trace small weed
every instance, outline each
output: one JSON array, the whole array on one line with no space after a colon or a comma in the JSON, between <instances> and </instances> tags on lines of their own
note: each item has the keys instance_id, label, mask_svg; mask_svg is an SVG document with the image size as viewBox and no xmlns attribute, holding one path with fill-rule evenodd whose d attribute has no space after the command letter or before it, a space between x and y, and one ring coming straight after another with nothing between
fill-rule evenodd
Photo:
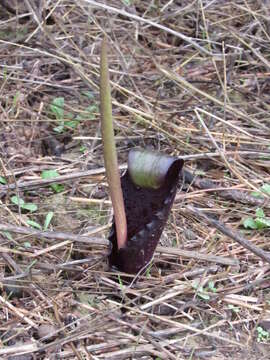
<instances>
[{"instance_id":1,"label":"small weed","mask_svg":"<svg viewBox=\"0 0 270 360\"><path fill-rule=\"evenodd\" d=\"M46 216L44 224L44 230L46 231L48 228L54 215L54 213L55 212L49 211Z\"/></svg>"},{"instance_id":2,"label":"small weed","mask_svg":"<svg viewBox=\"0 0 270 360\"><path fill-rule=\"evenodd\" d=\"M243 220L243 225L246 229L259 230L266 228L270 228L270 218L267 218L264 213L263 209L259 208L256 210L255 217L249 217Z\"/></svg>"},{"instance_id":3,"label":"small weed","mask_svg":"<svg viewBox=\"0 0 270 360\"><path fill-rule=\"evenodd\" d=\"M4 185L8 183L7 182L6 179L2 176L0 176L0 183Z\"/></svg>"},{"instance_id":4,"label":"small weed","mask_svg":"<svg viewBox=\"0 0 270 360\"><path fill-rule=\"evenodd\" d=\"M251 193L252 196L259 198L264 198L263 194L261 193L267 194L265 195L270 195L270 184L264 184L261 188L260 186L260 191L263 193L257 192L256 191Z\"/></svg>"},{"instance_id":5,"label":"small weed","mask_svg":"<svg viewBox=\"0 0 270 360\"><path fill-rule=\"evenodd\" d=\"M118 275L118 281L121 289L123 292L124 286L123 288L123 283L120 275Z\"/></svg>"},{"instance_id":6,"label":"small weed","mask_svg":"<svg viewBox=\"0 0 270 360\"><path fill-rule=\"evenodd\" d=\"M85 146L81 146L79 150L82 154L83 153L87 150L87 147Z\"/></svg>"},{"instance_id":7,"label":"small weed","mask_svg":"<svg viewBox=\"0 0 270 360\"><path fill-rule=\"evenodd\" d=\"M95 119L96 115L94 114L98 113L98 106L95 104L89 106L83 111L79 114L75 116L69 112L65 114L64 105L66 100L62 97L56 97L50 105L50 109L52 113L58 122L60 124L54 128L54 132L61 133L68 129L74 129L79 125L80 121L91 120ZM90 95L85 95L89 98Z\"/></svg>"},{"instance_id":8,"label":"small weed","mask_svg":"<svg viewBox=\"0 0 270 360\"><path fill-rule=\"evenodd\" d=\"M32 212L35 212L38 208L36 204L32 203L25 203L25 201L21 198L15 195L11 197L11 202L16 205L22 209Z\"/></svg>"},{"instance_id":9,"label":"small weed","mask_svg":"<svg viewBox=\"0 0 270 360\"><path fill-rule=\"evenodd\" d=\"M44 230L45 232L48 228L54 215L54 212L50 211L46 215L43 227L37 222L32 220L31 219L27 220L28 225L39 230Z\"/></svg>"},{"instance_id":10,"label":"small weed","mask_svg":"<svg viewBox=\"0 0 270 360\"><path fill-rule=\"evenodd\" d=\"M199 297L204 300L210 300L210 297L208 293L203 287L204 286L199 285L199 281L197 281L193 283L192 287L195 289L196 289L198 297Z\"/></svg>"},{"instance_id":11,"label":"small weed","mask_svg":"<svg viewBox=\"0 0 270 360\"><path fill-rule=\"evenodd\" d=\"M20 95L20 93L18 90L15 95L13 97L13 107L16 108L18 104Z\"/></svg>"},{"instance_id":12,"label":"small weed","mask_svg":"<svg viewBox=\"0 0 270 360\"><path fill-rule=\"evenodd\" d=\"M94 93L92 91L86 90L87 91L83 91L81 94L86 97L90 100L93 100L94 98Z\"/></svg>"},{"instance_id":13,"label":"small weed","mask_svg":"<svg viewBox=\"0 0 270 360\"><path fill-rule=\"evenodd\" d=\"M2 234L10 241L14 241L12 235L7 231L2 231L1 234Z\"/></svg>"},{"instance_id":14,"label":"small weed","mask_svg":"<svg viewBox=\"0 0 270 360\"><path fill-rule=\"evenodd\" d=\"M209 295L212 291L212 293L216 293L217 291L217 287L216 289L215 284L213 281L209 281L209 282L205 288L204 287L199 285L199 282L196 281L192 286L193 286L193 288L197 290L197 295L204 300L210 300L210 295Z\"/></svg>"},{"instance_id":15,"label":"small weed","mask_svg":"<svg viewBox=\"0 0 270 360\"><path fill-rule=\"evenodd\" d=\"M52 102L50 106L50 108L53 114L55 115L56 119L60 121L63 120L64 116L64 98L62 97L56 97Z\"/></svg>"},{"instance_id":16,"label":"small weed","mask_svg":"<svg viewBox=\"0 0 270 360\"><path fill-rule=\"evenodd\" d=\"M59 133L63 132L64 128L64 98L62 97L58 97L54 99L51 104L50 107L51 112L52 112L56 119L56 120L61 124L54 128L55 133L56 132Z\"/></svg>"},{"instance_id":17,"label":"small weed","mask_svg":"<svg viewBox=\"0 0 270 360\"><path fill-rule=\"evenodd\" d=\"M95 104L88 106L87 108L75 117L76 122L77 121L94 120L96 117L97 112L98 114L98 106Z\"/></svg>"},{"instance_id":18,"label":"small weed","mask_svg":"<svg viewBox=\"0 0 270 360\"><path fill-rule=\"evenodd\" d=\"M42 230L42 226L38 223L35 221L29 219L28 221L27 219L27 224L36 229L41 230Z\"/></svg>"},{"instance_id":19,"label":"small weed","mask_svg":"<svg viewBox=\"0 0 270 360\"><path fill-rule=\"evenodd\" d=\"M55 170L44 170L41 174L42 179L51 179L55 178L59 176L59 173ZM64 185L55 183L50 185L53 190L57 193L64 191Z\"/></svg>"},{"instance_id":20,"label":"small weed","mask_svg":"<svg viewBox=\"0 0 270 360\"><path fill-rule=\"evenodd\" d=\"M199 176L205 176L206 175L205 171L201 170L202 169L197 169L194 173L194 175Z\"/></svg>"},{"instance_id":21,"label":"small weed","mask_svg":"<svg viewBox=\"0 0 270 360\"><path fill-rule=\"evenodd\" d=\"M213 281L209 281L208 286L209 291L214 292L212 293L216 293L217 292L217 288L215 287L215 283Z\"/></svg>"},{"instance_id":22,"label":"small weed","mask_svg":"<svg viewBox=\"0 0 270 360\"><path fill-rule=\"evenodd\" d=\"M151 260L151 262L148 266L146 270L146 277L148 278L152 275L150 274L151 270L152 266L153 266L153 262Z\"/></svg>"},{"instance_id":23,"label":"small weed","mask_svg":"<svg viewBox=\"0 0 270 360\"><path fill-rule=\"evenodd\" d=\"M32 248L31 247L31 243L27 241L28 242L24 242L23 245L26 249Z\"/></svg>"},{"instance_id":24,"label":"small weed","mask_svg":"<svg viewBox=\"0 0 270 360\"><path fill-rule=\"evenodd\" d=\"M236 307L236 306L232 304L228 304L228 310L229 308L232 312L236 313L240 312L240 311L239 307Z\"/></svg>"},{"instance_id":25,"label":"small weed","mask_svg":"<svg viewBox=\"0 0 270 360\"><path fill-rule=\"evenodd\" d=\"M257 330L257 341L261 343L264 343L269 341L270 339L270 333L262 328L263 327L258 326L256 330Z\"/></svg>"}]
</instances>

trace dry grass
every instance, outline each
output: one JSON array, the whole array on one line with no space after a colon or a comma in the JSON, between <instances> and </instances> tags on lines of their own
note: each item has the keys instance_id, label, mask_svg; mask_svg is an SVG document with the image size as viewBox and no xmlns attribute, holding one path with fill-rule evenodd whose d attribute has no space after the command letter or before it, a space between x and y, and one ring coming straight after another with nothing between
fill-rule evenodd
<instances>
[{"instance_id":1,"label":"dry grass","mask_svg":"<svg viewBox=\"0 0 270 360\"><path fill-rule=\"evenodd\" d=\"M9 232L1 230L0 257L0 280L3 288L0 297L0 359L243 359L270 359L270 265L211 226L191 211L188 205L193 205L244 236L261 249L269 251L269 229L245 230L242 225L243 219L254 216L259 203L269 219L269 196L262 200L252 197L252 193L270 182L270 81L270 7L267 1L242 0L236 1L141 1L131 0L99 2L89 0L0 1L0 100L1 132L0 136L1 174L10 185L1 187L0 223L13 225ZM120 164L125 165L128 150L134 146L149 146L186 158L186 169L210 181L221 189L199 188L196 183L183 185L178 194L160 246L147 273L130 283L118 273L109 272L107 261L107 241L98 243L97 239L106 238L112 214L104 175L99 122L99 96L98 89L100 43L105 32L109 36L113 107ZM13 232L14 227L29 226L29 219L43 226L48 212L54 212L47 230L58 232L52 239L45 235ZM61 177L63 191L57 194L41 176L42 170L55 169ZM22 197L26 203L38 205L38 209L32 213L11 203L12 196ZM58 97L64 98L64 111L52 111L51 104ZM64 237L63 232L87 237ZM269 332L259 336L258 326ZM54 129L62 125L62 133L56 133ZM226 195L223 189L236 191Z\"/></svg>"}]
</instances>

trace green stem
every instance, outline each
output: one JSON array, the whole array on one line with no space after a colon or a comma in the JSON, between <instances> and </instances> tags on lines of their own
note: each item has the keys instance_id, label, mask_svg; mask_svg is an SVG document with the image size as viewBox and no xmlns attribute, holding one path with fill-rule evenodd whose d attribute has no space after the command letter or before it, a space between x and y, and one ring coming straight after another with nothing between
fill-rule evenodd
<instances>
[{"instance_id":1,"label":"green stem","mask_svg":"<svg viewBox=\"0 0 270 360\"><path fill-rule=\"evenodd\" d=\"M114 212L116 231L117 237L118 249L125 247L127 238L127 224L120 178L118 167L117 155L114 137L113 120L112 113L111 96L108 65L107 50L107 42L105 37L102 43L100 67L100 93L101 125L104 155L104 159L108 184Z\"/></svg>"}]
</instances>

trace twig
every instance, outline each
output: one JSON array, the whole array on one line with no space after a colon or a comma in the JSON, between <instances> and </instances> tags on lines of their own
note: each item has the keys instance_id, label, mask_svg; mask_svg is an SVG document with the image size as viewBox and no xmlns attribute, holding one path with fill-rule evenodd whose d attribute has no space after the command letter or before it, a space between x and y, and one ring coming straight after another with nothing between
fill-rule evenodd
<instances>
[{"instance_id":1,"label":"twig","mask_svg":"<svg viewBox=\"0 0 270 360\"><path fill-rule=\"evenodd\" d=\"M270 151L266 151L246 150L237 150L227 151L226 149L226 155L231 156L239 155L242 157L246 156L247 157L254 158L258 158L262 156L268 155L269 156L270 155ZM180 155L179 158L185 160L195 160L216 158L221 157L220 152L216 152L212 151L214 152L205 152L186 155Z\"/></svg>"},{"instance_id":2,"label":"twig","mask_svg":"<svg viewBox=\"0 0 270 360\"><path fill-rule=\"evenodd\" d=\"M159 65L160 64L155 63L158 69L168 78L175 81L177 83L182 87L202 96L206 98L215 104L216 104L223 107L223 102L218 99L210 94L207 93L194 86L189 82L184 79L183 77L164 68ZM267 135L269 132L269 128L268 126L261 123L256 119L248 115L242 111L232 106L227 104L226 108L227 112L235 116L235 115L254 125L256 127L265 130ZM266 139L262 139L266 144L267 140Z\"/></svg>"},{"instance_id":3,"label":"twig","mask_svg":"<svg viewBox=\"0 0 270 360\"><path fill-rule=\"evenodd\" d=\"M205 122L201 116L196 108L194 110L197 116L197 117L208 136L218 152L220 152L221 157L224 162L224 163L231 172L232 173L243 183L244 183L248 186L252 187L253 189L257 191L258 190L252 183L248 181L243 177L239 171L232 167L228 160L227 159L223 150L219 146L209 130Z\"/></svg>"},{"instance_id":4,"label":"twig","mask_svg":"<svg viewBox=\"0 0 270 360\"><path fill-rule=\"evenodd\" d=\"M30 325L30 326L35 328L37 329L38 327L33 321L21 312L21 310L20 310L9 302L10 301L5 300L1 295L0 298L0 302L2 305L2 306L7 308L13 313L17 316L23 321Z\"/></svg>"},{"instance_id":5,"label":"twig","mask_svg":"<svg viewBox=\"0 0 270 360\"><path fill-rule=\"evenodd\" d=\"M81 178L83 178L96 175L103 174L105 173L105 168L102 167L102 168L85 171L73 172L75 173L65 175L61 175L57 177L50 179L44 179L29 181L15 183L0 186L0 197L1 197L7 193L8 191L18 189L18 190L27 189L33 189L42 187L50 185L56 183L60 183Z\"/></svg>"},{"instance_id":6,"label":"twig","mask_svg":"<svg viewBox=\"0 0 270 360\"><path fill-rule=\"evenodd\" d=\"M13 346L9 346L1 348L0 349L0 355L8 355L15 354L18 356L21 354L26 354L35 352L39 351L39 345L37 341L27 344L21 344Z\"/></svg>"},{"instance_id":7,"label":"twig","mask_svg":"<svg viewBox=\"0 0 270 360\"><path fill-rule=\"evenodd\" d=\"M238 266L239 264L238 260L224 257L211 255L200 253L196 251L190 251L179 249L180 248L166 247L158 246L156 250L158 252L162 254L169 254L191 258L199 260L212 262L230 266Z\"/></svg>"},{"instance_id":8,"label":"twig","mask_svg":"<svg viewBox=\"0 0 270 360\"><path fill-rule=\"evenodd\" d=\"M14 183L0 186L0 198L5 195L8 191L18 189L18 190L33 189L47 186L56 183L61 183L81 178L86 178L92 176L103 174L105 174L105 168L103 167L99 167L101 168L84 171L80 171L65 175L61 175L57 177L50 179L44 179L29 181ZM120 165L119 168L121 170L126 169L127 165Z\"/></svg>"},{"instance_id":9,"label":"twig","mask_svg":"<svg viewBox=\"0 0 270 360\"><path fill-rule=\"evenodd\" d=\"M232 239L248 250L270 264L270 254L261 249L243 237L237 232L230 229L220 222L209 217L204 213L200 210L190 205L187 205L186 208L187 210L203 219L209 224L213 226L223 233L224 234Z\"/></svg>"},{"instance_id":10,"label":"twig","mask_svg":"<svg viewBox=\"0 0 270 360\"><path fill-rule=\"evenodd\" d=\"M10 225L11 224L0 224L0 231L7 231L16 233L24 235L35 236L39 238L44 238L54 240L58 240L63 241L68 240L76 242L83 243L91 245L98 245L107 246L110 244L108 240L101 238L90 237L78 235L74 235L69 233L58 232L50 231L52 232L45 231L41 231L30 228Z\"/></svg>"},{"instance_id":11,"label":"twig","mask_svg":"<svg viewBox=\"0 0 270 360\"><path fill-rule=\"evenodd\" d=\"M270 201L266 198L257 198L248 194L246 191L233 189L229 190L224 190L224 188L221 188L212 181L208 179L203 179L193 175L192 173L185 169L183 171L183 177L185 182L194 186L200 189L207 190L214 189L212 190L218 192L218 195L226 199L234 201L261 207L265 207L270 208Z\"/></svg>"},{"instance_id":12,"label":"twig","mask_svg":"<svg viewBox=\"0 0 270 360\"><path fill-rule=\"evenodd\" d=\"M212 331L208 331L208 328L202 329L198 329L192 326L172 320L168 318L157 315L140 310L139 307L135 308L130 307L125 304L122 304L123 308L124 308L130 311L129 312L142 315L147 316L152 319L165 324L169 324L170 325L179 327L179 329L184 329L189 331L193 333L193 335L203 335L212 338L220 340L218 341L223 341L236 346L242 347L246 346L234 340L229 339L221 336ZM107 302L117 306L119 306L119 304L113 300L108 299ZM127 313L127 316L129 316L129 313Z\"/></svg>"},{"instance_id":13,"label":"twig","mask_svg":"<svg viewBox=\"0 0 270 360\"><path fill-rule=\"evenodd\" d=\"M95 7L101 8L110 12L116 13L118 14L140 22L142 22L149 25L157 28L173 35L185 41L196 48L198 50L202 53L211 56L219 56L219 54L213 54L210 52L205 48L196 43L193 39L179 32L173 30L160 24L155 22L148 19L143 18L137 15L133 14L121 9L115 8L114 7L91 0L83 0L86 2L91 5Z\"/></svg>"}]
</instances>

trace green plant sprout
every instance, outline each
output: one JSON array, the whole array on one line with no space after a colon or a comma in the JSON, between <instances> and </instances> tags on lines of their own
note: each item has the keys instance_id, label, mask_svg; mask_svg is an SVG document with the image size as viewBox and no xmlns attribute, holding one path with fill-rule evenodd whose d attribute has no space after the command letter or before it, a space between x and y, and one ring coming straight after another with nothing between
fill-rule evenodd
<instances>
[{"instance_id":1,"label":"green plant sprout","mask_svg":"<svg viewBox=\"0 0 270 360\"><path fill-rule=\"evenodd\" d=\"M107 50L107 41L105 37L102 43L100 67L100 99L101 121L101 126L105 166L107 178L112 204L114 211L115 222L117 238L118 249L124 248L126 246L127 238L127 224L124 203L119 171L117 157L114 135L112 111L111 98L111 94L109 76Z\"/></svg>"},{"instance_id":2,"label":"green plant sprout","mask_svg":"<svg viewBox=\"0 0 270 360\"><path fill-rule=\"evenodd\" d=\"M153 151L138 148L130 149L128 156L128 170L120 180L114 135L110 85L109 76L106 38L102 41L100 71L100 97L101 127L105 168L114 212L114 219L109 237L112 244L112 250L109 256L110 265L122 271L130 273L138 273L141 269L145 269L151 260L170 212L176 193L180 173L184 163L182 159Z\"/></svg>"},{"instance_id":3,"label":"green plant sprout","mask_svg":"<svg viewBox=\"0 0 270 360\"><path fill-rule=\"evenodd\" d=\"M146 270L146 277L149 278L151 277L151 269L153 265L153 264L152 260Z\"/></svg>"},{"instance_id":4,"label":"green plant sprout","mask_svg":"<svg viewBox=\"0 0 270 360\"><path fill-rule=\"evenodd\" d=\"M197 296L204 300L210 300L210 297L208 293L203 287L204 286L200 285L199 281L200 280L196 281L192 284L192 287L196 290L197 294Z\"/></svg>"}]
</instances>

